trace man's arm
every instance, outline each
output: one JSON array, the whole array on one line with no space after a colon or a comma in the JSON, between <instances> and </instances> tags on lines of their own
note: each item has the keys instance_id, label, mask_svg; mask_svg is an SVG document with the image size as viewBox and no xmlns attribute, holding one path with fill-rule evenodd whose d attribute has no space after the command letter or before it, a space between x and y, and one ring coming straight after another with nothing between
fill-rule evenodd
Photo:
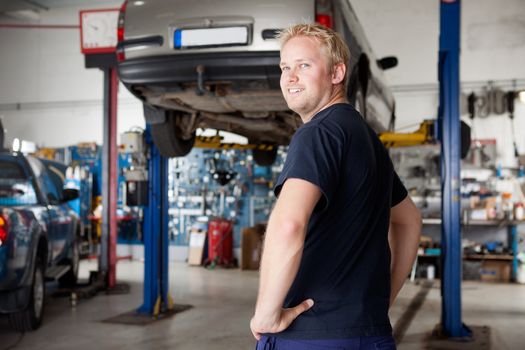
<instances>
[{"instance_id":1,"label":"man's arm","mask_svg":"<svg viewBox=\"0 0 525 350\"><path fill-rule=\"evenodd\" d=\"M392 208L390 212L390 227L388 236L391 252L391 290L390 305L392 305L398 293L402 287L408 274L412 267L417 254L422 224L421 223L421 216L419 211L408 195L404 200Z\"/></svg>"},{"instance_id":2,"label":"man's arm","mask_svg":"<svg viewBox=\"0 0 525 350\"><path fill-rule=\"evenodd\" d=\"M321 196L320 188L307 181L291 178L285 182L275 206L270 216L266 233L260 271L260 280L258 298L254 315L250 324L251 330L257 340L261 333L274 333L284 331L298 315L307 310L313 305L313 301L309 299L290 309L282 309L283 302L297 273L302 255L307 226L312 212Z\"/></svg>"}]
</instances>

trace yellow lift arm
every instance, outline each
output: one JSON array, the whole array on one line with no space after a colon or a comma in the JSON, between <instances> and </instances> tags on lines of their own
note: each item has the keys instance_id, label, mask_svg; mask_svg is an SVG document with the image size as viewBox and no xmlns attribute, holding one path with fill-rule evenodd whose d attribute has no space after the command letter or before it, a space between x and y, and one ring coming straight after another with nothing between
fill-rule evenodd
<instances>
[{"instance_id":1,"label":"yellow lift arm","mask_svg":"<svg viewBox=\"0 0 525 350\"><path fill-rule=\"evenodd\" d=\"M406 147L432 143L435 141L434 136L434 120L426 120L420 125L419 129L411 133L404 133L386 132L379 134L379 137L382 142L387 148L400 147ZM250 149L268 150L269 151L273 149L277 145L269 144L248 144L222 143L223 137L218 135L209 137L196 136L195 147L201 148L222 149L241 149L245 150Z\"/></svg>"},{"instance_id":2,"label":"yellow lift arm","mask_svg":"<svg viewBox=\"0 0 525 350\"><path fill-rule=\"evenodd\" d=\"M253 150L254 149L270 151L277 147L276 145L272 144L248 144L226 143L222 143L223 137L218 135L216 136L207 137L201 136L197 136L196 138L194 147L200 148L223 149Z\"/></svg>"},{"instance_id":3,"label":"yellow lift arm","mask_svg":"<svg viewBox=\"0 0 525 350\"><path fill-rule=\"evenodd\" d=\"M419 129L411 133L402 133L388 132L380 133L379 137L382 142L387 148L402 147L407 147L419 145L432 143L435 141L434 134L434 120L426 120L420 125Z\"/></svg>"}]
</instances>

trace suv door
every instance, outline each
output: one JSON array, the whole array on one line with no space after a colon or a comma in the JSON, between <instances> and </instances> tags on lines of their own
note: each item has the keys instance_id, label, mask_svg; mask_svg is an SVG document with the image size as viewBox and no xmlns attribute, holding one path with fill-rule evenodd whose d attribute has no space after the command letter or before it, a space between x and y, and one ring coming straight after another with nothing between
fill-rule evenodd
<instances>
[{"instance_id":1,"label":"suv door","mask_svg":"<svg viewBox=\"0 0 525 350\"><path fill-rule=\"evenodd\" d=\"M48 234L51 242L52 252L52 258L54 263L68 256L68 248L71 242L74 223L70 214L70 209L67 204L61 203L62 193L62 188L58 188L49 175L45 165L39 160L28 155L27 159L34 173L36 181L47 203L47 209L49 218L48 229Z\"/></svg>"}]
</instances>

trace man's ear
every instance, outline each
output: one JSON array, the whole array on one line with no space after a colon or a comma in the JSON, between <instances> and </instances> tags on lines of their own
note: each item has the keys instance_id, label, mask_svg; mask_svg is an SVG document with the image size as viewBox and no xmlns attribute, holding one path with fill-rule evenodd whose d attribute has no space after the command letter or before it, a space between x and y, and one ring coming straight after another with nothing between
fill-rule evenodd
<instances>
[{"instance_id":1,"label":"man's ear","mask_svg":"<svg viewBox=\"0 0 525 350\"><path fill-rule=\"evenodd\" d=\"M344 79L346 72L346 65L343 63L338 63L333 66L332 75L332 84L337 84L341 83Z\"/></svg>"}]
</instances>

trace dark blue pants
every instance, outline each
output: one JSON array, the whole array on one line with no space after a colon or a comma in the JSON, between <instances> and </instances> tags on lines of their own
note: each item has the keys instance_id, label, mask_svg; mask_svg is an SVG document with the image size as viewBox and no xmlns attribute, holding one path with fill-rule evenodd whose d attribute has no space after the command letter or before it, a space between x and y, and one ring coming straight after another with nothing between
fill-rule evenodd
<instances>
[{"instance_id":1,"label":"dark blue pants","mask_svg":"<svg viewBox=\"0 0 525 350\"><path fill-rule=\"evenodd\" d=\"M302 340L290 339L283 339L279 338L262 336L262 337L257 343L256 350L380 350L395 350L396 348L395 342L392 336L360 337L345 339Z\"/></svg>"}]
</instances>

